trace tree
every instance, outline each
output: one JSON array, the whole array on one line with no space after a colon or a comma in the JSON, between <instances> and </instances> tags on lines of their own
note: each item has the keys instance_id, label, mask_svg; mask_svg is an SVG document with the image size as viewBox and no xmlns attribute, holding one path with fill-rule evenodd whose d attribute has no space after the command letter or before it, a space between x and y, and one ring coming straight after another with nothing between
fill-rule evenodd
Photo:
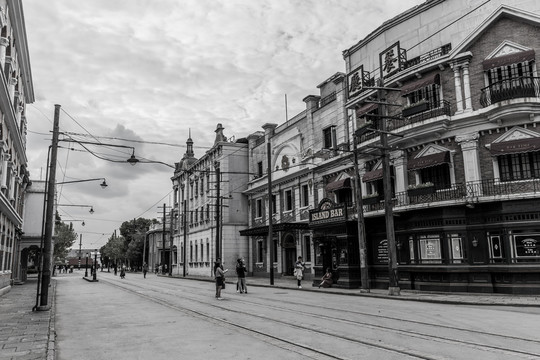
<instances>
[{"instance_id":1,"label":"tree","mask_svg":"<svg viewBox=\"0 0 540 360\"><path fill-rule=\"evenodd\" d=\"M74 232L73 227L71 223L69 225L63 222L58 214L56 214L55 230L54 251L53 255L55 260L59 262L64 262L68 254L69 250L75 242L77 238L77 234Z\"/></svg>"}]
</instances>

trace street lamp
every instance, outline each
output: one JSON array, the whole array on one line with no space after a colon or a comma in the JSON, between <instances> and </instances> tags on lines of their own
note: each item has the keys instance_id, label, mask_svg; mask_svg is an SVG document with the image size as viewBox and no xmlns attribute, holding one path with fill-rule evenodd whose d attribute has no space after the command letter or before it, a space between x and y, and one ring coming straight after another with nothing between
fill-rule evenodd
<instances>
[{"instance_id":1,"label":"street lamp","mask_svg":"<svg viewBox=\"0 0 540 360\"><path fill-rule=\"evenodd\" d=\"M88 261L89 255L87 251L86 255L86 259L85 274L85 278L88 277Z\"/></svg>"},{"instance_id":2,"label":"street lamp","mask_svg":"<svg viewBox=\"0 0 540 360\"><path fill-rule=\"evenodd\" d=\"M57 206L66 206L83 207L90 207L89 213L92 214L94 213L94 210L92 205L85 205L69 204L57 204Z\"/></svg>"},{"instance_id":3,"label":"street lamp","mask_svg":"<svg viewBox=\"0 0 540 360\"><path fill-rule=\"evenodd\" d=\"M94 179L89 179L70 181L56 183L56 185L68 184L75 183L85 182L94 181L103 180L101 184L100 185L103 189L107 187L108 185L106 182L105 178L92 178Z\"/></svg>"}]
</instances>

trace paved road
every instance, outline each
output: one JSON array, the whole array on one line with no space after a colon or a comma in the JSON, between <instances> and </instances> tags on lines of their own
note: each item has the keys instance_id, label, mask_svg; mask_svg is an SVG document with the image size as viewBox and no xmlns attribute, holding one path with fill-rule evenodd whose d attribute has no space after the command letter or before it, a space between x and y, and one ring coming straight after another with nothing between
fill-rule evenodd
<instances>
[{"instance_id":1,"label":"paved road","mask_svg":"<svg viewBox=\"0 0 540 360\"><path fill-rule=\"evenodd\" d=\"M109 273L98 273L99 283L84 281L79 273L55 276L50 294L55 296L54 308L47 312L31 312L35 297L35 282L14 287L10 293L0 298L0 359L117 359L185 359L197 357L227 359L359 359L406 359L411 358L444 359L540 359L540 336L537 330L540 319L540 303L535 296L513 296L415 293L403 291L399 298L388 297L383 290L361 295L358 290L305 288L297 290L294 281L277 279L274 286L269 286L269 280L248 278L249 295L237 294L232 283L227 284L223 301L215 300L213 282L150 275L144 280L141 274L127 274L125 281ZM48 318L51 336L47 337ZM34 323L42 325L23 328Z\"/></svg>"}]
</instances>

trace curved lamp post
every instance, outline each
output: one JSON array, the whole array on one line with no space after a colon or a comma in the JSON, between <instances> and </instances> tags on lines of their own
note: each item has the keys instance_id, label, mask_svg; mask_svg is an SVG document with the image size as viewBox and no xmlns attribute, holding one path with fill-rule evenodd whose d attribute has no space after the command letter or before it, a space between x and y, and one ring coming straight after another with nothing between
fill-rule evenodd
<instances>
[{"instance_id":1,"label":"curved lamp post","mask_svg":"<svg viewBox=\"0 0 540 360\"><path fill-rule=\"evenodd\" d=\"M94 210L92 205L85 205L69 204L57 204L57 206L65 206L82 207L90 207L89 213L92 214L94 213Z\"/></svg>"}]
</instances>

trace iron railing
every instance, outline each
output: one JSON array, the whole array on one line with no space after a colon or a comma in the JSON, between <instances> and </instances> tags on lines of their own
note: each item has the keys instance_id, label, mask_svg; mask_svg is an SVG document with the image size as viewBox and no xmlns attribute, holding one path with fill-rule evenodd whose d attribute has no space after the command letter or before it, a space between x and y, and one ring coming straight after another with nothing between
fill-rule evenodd
<instances>
[{"instance_id":1,"label":"iron railing","mask_svg":"<svg viewBox=\"0 0 540 360\"><path fill-rule=\"evenodd\" d=\"M519 77L518 78L514 78L496 82L481 90L480 102L481 106L486 107L495 103L512 99L528 97L540 97L540 78L536 77Z\"/></svg>"}]
</instances>

